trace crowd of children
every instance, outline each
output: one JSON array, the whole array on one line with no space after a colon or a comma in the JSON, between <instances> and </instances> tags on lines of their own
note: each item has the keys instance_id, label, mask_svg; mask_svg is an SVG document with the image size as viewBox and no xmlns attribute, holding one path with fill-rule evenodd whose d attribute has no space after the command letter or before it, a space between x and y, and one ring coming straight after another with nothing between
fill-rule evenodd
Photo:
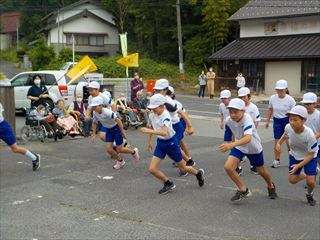
<instances>
[{"instance_id":1,"label":"crowd of children","mask_svg":"<svg viewBox=\"0 0 320 240\"><path fill-rule=\"evenodd\" d=\"M184 139L184 135L192 135L194 131L187 113L181 102L175 99L174 89L165 78L156 81L154 88L154 95L148 100L142 97L142 92L138 92L131 109L128 105L124 96L120 96L118 101L114 102L110 95L100 92L100 86L98 82L90 82L89 87L89 93L88 106L75 103L71 109L88 126L92 126L92 140L96 139L96 133L106 145L107 152L116 162L113 168L120 169L125 165L125 161L119 154L130 154L135 162L140 161L139 149L125 146L126 134L122 122L118 113L119 109L128 114L132 123L139 124L141 116L146 123L146 127L141 127L140 131L148 135L147 150L154 153L149 166L149 172L163 183L163 187L159 190L159 194L167 193L176 187L173 181L160 170L160 164L167 154L180 171L181 177L190 174L195 176L199 186L203 186L205 182L203 169L197 169ZM316 179L317 167L320 162L320 111L316 110L317 96L313 93L305 93L301 102L303 106L297 105L293 97L288 94L288 85L286 80L278 80L275 87L276 94L270 97L266 123L267 129L273 115L274 151L274 159L271 167L276 168L280 166L281 144L286 141L289 153L289 182L293 184L306 179L307 187L306 199L310 205L314 206L316 202L313 195ZM221 103L218 108L221 115L220 128L225 130L224 141L219 147L222 152L230 151L224 167L227 174L237 187L237 191L230 201L239 201L252 195L250 190L241 178L242 171L241 164L245 157L249 160L252 172L261 176L266 183L269 198L273 199L277 198L276 186L269 172L265 167L265 163L262 144L257 129L261 118L258 107L251 100L250 89L242 86L238 91L238 97L231 99L231 91L223 90L220 94ZM40 155L33 153L26 149L17 146L12 130L4 119L2 113L3 109L0 104L0 137L11 147L12 151L26 155L33 160L33 169L37 170L40 165ZM53 114L59 117L57 121L50 124L53 134L57 128L57 123L61 125L68 125L72 131L76 131L78 122L69 119L62 102L58 102L57 107L53 110ZM42 116L42 107L38 107L35 113L41 121L46 121L50 118ZM153 147L153 137L157 138L155 147Z\"/></svg>"}]
</instances>

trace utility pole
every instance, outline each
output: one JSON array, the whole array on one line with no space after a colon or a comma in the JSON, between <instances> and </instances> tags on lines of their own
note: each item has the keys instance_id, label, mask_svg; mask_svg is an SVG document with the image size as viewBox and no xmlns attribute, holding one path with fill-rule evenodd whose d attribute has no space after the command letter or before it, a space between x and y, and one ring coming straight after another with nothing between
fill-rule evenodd
<instances>
[{"instance_id":1,"label":"utility pole","mask_svg":"<svg viewBox=\"0 0 320 240\"><path fill-rule=\"evenodd\" d=\"M182 40L181 23L181 19L180 4L180 0L178 0L176 1L177 17L177 25L178 37L178 41L179 59L179 73L180 71L179 79L182 81L186 80L185 79L184 70L183 55ZM181 82L183 87L184 83L184 82Z\"/></svg>"},{"instance_id":2,"label":"utility pole","mask_svg":"<svg viewBox=\"0 0 320 240\"><path fill-rule=\"evenodd\" d=\"M60 19L59 8L57 12L58 27L58 52L60 52Z\"/></svg>"}]
</instances>

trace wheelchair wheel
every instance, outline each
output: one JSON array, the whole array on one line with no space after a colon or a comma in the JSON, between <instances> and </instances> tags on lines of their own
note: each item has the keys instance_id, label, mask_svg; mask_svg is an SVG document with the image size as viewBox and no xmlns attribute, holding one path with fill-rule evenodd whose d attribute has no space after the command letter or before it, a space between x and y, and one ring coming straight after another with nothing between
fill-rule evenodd
<instances>
[{"instance_id":1,"label":"wheelchair wheel","mask_svg":"<svg viewBox=\"0 0 320 240\"><path fill-rule=\"evenodd\" d=\"M32 138L32 130L30 126L24 126L21 130L21 137L23 141L30 141Z\"/></svg>"},{"instance_id":2,"label":"wheelchair wheel","mask_svg":"<svg viewBox=\"0 0 320 240\"><path fill-rule=\"evenodd\" d=\"M122 119L123 126L126 131L130 126L130 122L126 119Z\"/></svg>"},{"instance_id":3,"label":"wheelchair wheel","mask_svg":"<svg viewBox=\"0 0 320 240\"><path fill-rule=\"evenodd\" d=\"M38 137L41 142L44 142L47 136L47 132L44 126L45 125L41 125L38 133Z\"/></svg>"}]
</instances>

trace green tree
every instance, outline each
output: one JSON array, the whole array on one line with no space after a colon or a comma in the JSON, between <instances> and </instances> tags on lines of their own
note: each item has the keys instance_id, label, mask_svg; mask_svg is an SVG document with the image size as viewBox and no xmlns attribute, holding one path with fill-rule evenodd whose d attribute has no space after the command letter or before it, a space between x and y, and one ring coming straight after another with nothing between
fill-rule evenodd
<instances>
[{"instance_id":1,"label":"green tree","mask_svg":"<svg viewBox=\"0 0 320 240\"><path fill-rule=\"evenodd\" d=\"M48 47L46 41L44 37L40 37L37 41L36 45L29 51L28 52L28 56L29 54L32 63L33 69L34 70L38 70L42 69L52 61L52 58L53 60L55 56L54 49L52 46Z\"/></svg>"}]
</instances>

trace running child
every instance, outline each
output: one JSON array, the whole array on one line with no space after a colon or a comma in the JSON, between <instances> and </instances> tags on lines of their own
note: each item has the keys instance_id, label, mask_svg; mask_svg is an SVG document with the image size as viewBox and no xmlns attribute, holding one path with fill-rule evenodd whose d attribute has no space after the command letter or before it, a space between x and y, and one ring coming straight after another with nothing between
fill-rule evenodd
<instances>
[{"instance_id":1,"label":"running child","mask_svg":"<svg viewBox=\"0 0 320 240\"><path fill-rule=\"evenodd\" d=\"M124 167L125 161L117 154L120 153L131 154L133 158L136 162L140 160L138 148L131 149L126 147L122 146L123 142L123 138L127 139L126 138L122 123L115 113L110 109L104 107L104 100L99 96L93 98L91 102L90 106L93 110L93 130L92 139L94 140L96 136L96 132L97 124L99 123L106 129L106 133L104 141L106 142L106 148L108 153L116 160L116 164L112 167L117 170ZM113 148L113 142L117 143L116 144L116 152Z\"/></svg>"},{"instance_id":2,"label":"running child","mask_svg":"<svg viewBox=\"0 0 320 240\"><path fill-rule=\"evenodd\" d=\"M274 168L280 167L280 152L277 151L275 146L283 134L285 126L289 123L289 119L285 114L290 111L296 104L295 100L291 96L286 93L288 90L288 85L286 80L277 80L275 88L276 94L271 96L269 102L269 106L267 115L267 119L265 127L268 128L270 124L270 120L273 114L273 130L275 142L274 143L274 160L271 167Z\"/></svg>"},{"instance_id":3,"label":"running child","mask_svg":"<svg viewBox=\"0 0 320 240\"><path fill-rule=\"evenodd\" d=\"M269 198L274 199L277 197L276 190L274 183L272 182L270 174L264 166L263 147L262 149L261 141L251 118L245 111L245 104L243 100L239 99L232 99L228 106L230 116L226 119L226 128L227 134L223 144L220 145L220 151L225 152L231 150L228 158L224 166L225 170L231 179L236 185L238 189L234 196L231 199L231 201L239 201L247 197L251 196L251 192L243 182L235 169L246 155L249 160L251 165L256 167L259 174L260 174L267 184ZM235 138L235 141L231 142L233 134Z\"/></svg>"},{"instance_id":4,"label":"running child","mask_svg":"<svg viewBox=\"0 0 320 240\"><path fill-rule=\"evenodd\" d=\"M4 118L3 113L4 110L2 105L0 102L0 139L4 141L10 148L13 153L18 153L22 155L24 155L32 160L32 168L34 172L40 168L40 154L38 154L34 153L23 147L18 146L16 143L16 139L12 129L8 123Z\"/></svg>"},{"instance_id":5,"label":"running child","mask_svg":"<svg viewBox=\"0 0 320 240\"><path fill-rule=\"evenodd\" d=\"M313 190L315 186L315 178L317 167L317 158L318 146L316 138L312 130L308 127L304 125L308 117L308 113L306 109L302 106L294 106L288 114L290 123L286 125L284 133L277 143L276 147L279 152L281 149L281 145L284 141L289 140L290 149L289 156L289 181L291 184L295 184L302 180L306 179L307 187L307 191L306 196L308 203L312 206L316 205L316 200L314 200L313 195ZM302 168L304 169L304 173L301 173Z\"/></svg>"},{"instance_id":6,"label":"running child","mask_svg":"<svg viewBox=\"0 0 320 240\"><path fill-rule=\"evenodd\" d=\"M164 194L170 191L176 187L172 180L169 179L159 168L160 163L165 157L167 155L173 160L177 163L178 168L183 172L187 172L191 174L196 176L199 185L201 188L204 184L204 170L200 169L198 170L190 166L186 166L186 162L183 159L178 141L175 136L175 132L172 125L172 120L168 112L165 107L166 100L165 96L160 94L156 94L151 97L149 106L147 107L153 111L149 117L149 122L150 128L143 127L139 130L143 132L149 134L147 147L148 151L152 152L152 136L154 135L158 136L157 140L157 144L153 154L149 168L150 173L157 178L163 182L164 186L159 192L159 194Z\"/></svg>"}]
</instances>

